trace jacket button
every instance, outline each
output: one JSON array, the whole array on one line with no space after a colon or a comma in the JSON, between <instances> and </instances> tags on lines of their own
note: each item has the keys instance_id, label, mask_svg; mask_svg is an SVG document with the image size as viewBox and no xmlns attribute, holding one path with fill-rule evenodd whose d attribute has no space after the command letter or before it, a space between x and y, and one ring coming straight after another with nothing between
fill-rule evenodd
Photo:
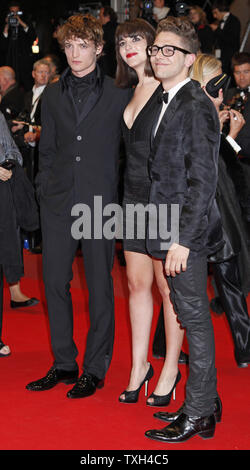
<instances>
[{"instance_id":1,"label":"jacket button","mask_svg":"<svg viewBox=\"0 0 250 470\"><path fill-rule=\"evenodd\" d=\"M77 156L76 159L77 162L80 162L81 161L81 157L79 156Z\"/></svg>"},{"instance_id":2,"label":"jacket button","mask_svg":"<svg viewBox=\"0 0 250 470\"><path fill-rule=\"evenodd\" d=\"M78 135L77 138L78 141L81 141L82 140L82 136L80 135Z\"/></svg>"}]
</instances>

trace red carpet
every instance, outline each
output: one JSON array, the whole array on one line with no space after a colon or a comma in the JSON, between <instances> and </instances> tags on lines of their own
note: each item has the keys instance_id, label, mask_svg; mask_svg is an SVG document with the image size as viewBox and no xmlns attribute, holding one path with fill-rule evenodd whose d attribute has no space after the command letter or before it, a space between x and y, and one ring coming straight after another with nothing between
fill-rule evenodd
<instances>
[{"instance_id":1,"label":"red carpet","mask_svg":"<svg viewBox=\"0 0 250 470\"><path fill-rule=\"evenodd\" d=\"M218 390L223 402L223 411L222 422L216 426L215 438L208 440L203 440L198 436L182 444L175 445L165 445L150 440L143 436L146 429L165 427L163 423L153 418L154 408L147 407L142 392L138 404L128 405L118 403L118 396L127 385L130 368L130 331L128 317L128 295L125 270L116 259L113 273L114 277L116 312L116 333L113 359L106 380L104 389L97 391L95 395L86 399L70 400L66 398L66 392L71 387L61 384L48 392L34 393L25 390L26 383L39 378L45 374L52 364L53 359L49 346L49 333L41 271L42 262L41 255L25 254L25 277L21 282L22 290L29 295L38 297L42 303L29 309L16 311L9 308L9 291L7 286L4 290L4 307L3 340L11 346L12 356L0 359L1 373L0 401L1 405L1 429L0 450L127 450L158 450L167 452L171 450L245 450L250 448L250 366L245 369L237 368L234 358L232 341L225 315L212 317L214 324L217 356ZM82 265L82 257L76 257L74 265L74 279L72 283L72 294L74 309L75 340L79 348L79 367L82 363L86 333L88 327L87 294ZM176 401L170 404L169 411L176 410L183 401L187 371L186 366L180 365L182 379L177 388ZM150 346L149 358L155 370L155 374L149 386L149 391L152 392L162 365L162 360L153 359ZM160 299L155 288L155 315L152 333L153 337L158 311L160 307ZM212 292L208 279L208 293L211 298Z\"/></svg>"}]
</instances>

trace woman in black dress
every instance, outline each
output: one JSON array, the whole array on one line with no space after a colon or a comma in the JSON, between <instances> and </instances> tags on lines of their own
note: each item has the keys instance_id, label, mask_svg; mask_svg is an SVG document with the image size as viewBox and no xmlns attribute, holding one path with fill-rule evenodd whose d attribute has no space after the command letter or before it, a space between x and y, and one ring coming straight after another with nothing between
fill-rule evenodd
<instances>
[{"instance_id":1,"label":"woman in black dress","mask_svg":"<svg viewBox=\"0 0 250 470\"><path fill-rule=\"evenodd\" d=\"M122 87L132 86L134 90L132 99L124 111L123 132L126 151L126 165L124 179L123 211L124 215L124 230L128 229L130 219L126 213L129 204L140 204L144 207L148 204L150 185L151 184L148 173L148 161L153 128L158 114L161 109L162 87L154 77L145 48L154 42L155 32L151 25L141 18L120 24L116 31L117 66L116 85ZM178 360L183 338L183 332L180 328L169 297L169 292L166 280L163 273L163 263L159 260L154 260L147 252L145 244L145 235L141 234L141 238L136 237L136 229L141 227L135 223L135 236L131 240L124 232L124 248L127 270L129 293L129 304L132 333L132 366L129 383L125 391L120 395L119 400L124 403L136 403L143 383L147 384L153 375L153 368L147 360L150 334L153 311L152 285L155 274L157 284L163 300L167 342L167 353L165 362L155 390L147 400L147 404L151 406L166 406L170 402L173 391L180 378L180 374L178 370Z\"/></svg>"},{"instance_id":2,"label":"woman in black dress","mask_svg":"<svg viewBox=\"0 0 250 470\"><path fill-rule=\"evenodd\" d=\"M5 276L7 282L17 287L18 292L23 295L18 284L20 279L23 275L23 263L20 230L20 226L25 230L32 230L38 228L39 224L38 212L35 200L33 187L26 176L22 167L22 156L11 136L8 126L3 114L0 111L0 357L5 357L10 354L10 350L9 346L5 345L2 339L3 290L3 276ZM11 159L15 164L12 169L3 168L6 163L6 159Z\"/></svg>"}]
</instances>

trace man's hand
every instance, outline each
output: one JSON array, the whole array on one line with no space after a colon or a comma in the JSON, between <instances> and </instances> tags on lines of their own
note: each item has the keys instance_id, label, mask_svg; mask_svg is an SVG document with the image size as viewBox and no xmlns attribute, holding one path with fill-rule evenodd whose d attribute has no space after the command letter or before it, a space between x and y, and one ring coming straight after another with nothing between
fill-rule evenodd
<instances>
[{"instance_id":1,"label":"man's hand","mask_svg":"<svg viewBox=\"0 0 250 470\"><path fill-rule=\"evenodd\" d=\"M12 121L15 125L11 127L11 131L14 133L22 129L23 129L24 125L21 122L15 121L14 120Z\"/></svg>"},{"instance_id":2,"label":"man's hand","mask_svg":"<svg viewBox=\"0 0 250 470\"><path fill-rule=\"evenodd\" d=\"M183 246L176 243L173 243L170 248L167 255L165 265L165 269L167 276L171 275L172 277L176 277L176 272L178 275L181 271L186 271L187 267L187 261L189 254L190 250L187 248Z\"/></svg>"},{"instance_id":3,"label":"man's hand","mask_svg":"<svg viewBox=\"0 0 250 470\"><path fill-rule=\"evenodd\" d=\"M24 140L26 143L35 142L37 138L36 132L30 132L30 131L24 134Z\"/></svg>"},{"instance_id":4,"label":"man's hand","mask_svg":"<svg viewBox=\"0 0 250 470\"><path fill-rule=\"evenodd\" d=\"M230 130L228 135L232 137L234 139L236 139L238 134L243 126L245 125L245 121L243 115L239 112L235 110L231 109L229 112L230 122Z\"/></svg>"},{"instance_id":5,"label":"man's hand","mask_svg":"<svg viewBox=\"0 0 250 470\"><path fill-rule=\"evenodd\" d=\"M11 178L12 174L12 171L10 170L8 170L4 168L0 167L0 180L3 181L7 181Z\"/></svg>"}]
</instances>

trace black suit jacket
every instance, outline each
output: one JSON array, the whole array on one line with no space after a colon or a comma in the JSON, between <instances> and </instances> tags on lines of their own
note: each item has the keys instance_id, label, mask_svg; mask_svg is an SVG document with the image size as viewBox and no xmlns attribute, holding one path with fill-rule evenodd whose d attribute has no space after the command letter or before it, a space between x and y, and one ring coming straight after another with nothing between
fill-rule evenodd
<instances>
[{"instance_id":1,"label":"black suit jacket","mask_svg":"<svg viewBox=\"0 0 250 470\"><path fill-rule=\"evenodd\" d=\"M231 70L231 61L232 57L235 52L239 51L240 45L240 31L241 27L239 19L237 17L230 13L224 25L223 30L218 27L214 33L215 35L215 49L218 48L221 50L221 59L223 71L230 74Z\"/></svg>"},{"instance_id":2,"label":"black suit jacket","mask_svg":"<svg viewBox=\"0 0 250 470\"><path fill-rule=\"evenodd\" d=\"M79 115L71 94L65 83L66 70L59 81L47 87L43 97L42 108L42 129L39 147L39 173L37 179L39 199L55 214L69 214L73 205L77 203L83 203L93 207L94 196L101 194L103 205L115 201L117 196L118 164L122 114L131 94L130 90L123 90L115 87L113 79L107 76L103 76L98 67L98 87L91 91Z\"/></svg>"},{"instance_id":3,"label":"black suit jacket","mask_svg":"<svg viewBox=\"0 0 250 470\"><path fill-rule=\"evenodd\" d=\"M219 213L215 202L218 168L218 159L220 139L220 130L218 116L214 106L196 81L191 80L180 89L170 103L164 115L154 139L150 159L149 171L152 182L151 186L149 202L156 205L163 204L168 204L168 215L169 229L171 224L170 213L171 204L179 204L179 240L172 240L197 252L214 252L222 245L222 231ZM147 250L154 256L158 258L165 258L167 252L161 249L161 243L167 242L158 233L156 239L147 238Z\"/></svg>"},{"instance_id":4,"label":"black suit jacket","mask_svg":"<svg viewBox=\"0 0 250 470\"><path fill-rule=\"evenodd\" d=\"M14 86L9 87L9 88L6 93L2 98L0 105L0 110L4 115L7 121L16 118L21 111L23 110L24 104L24 93L19 87L16 83Z\"/></svg>"}]
</instances>

